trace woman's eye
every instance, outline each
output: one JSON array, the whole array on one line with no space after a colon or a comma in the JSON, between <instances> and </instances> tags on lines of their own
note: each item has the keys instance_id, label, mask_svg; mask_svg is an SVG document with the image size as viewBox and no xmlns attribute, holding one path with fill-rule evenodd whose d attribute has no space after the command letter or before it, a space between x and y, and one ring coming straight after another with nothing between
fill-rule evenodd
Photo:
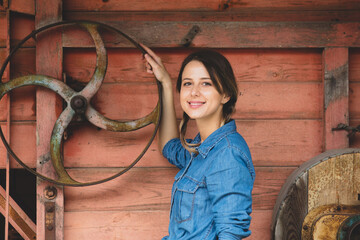
<instances>
[{"instance_id":1,"label":"woman's eye","mask_svg":"<svg viewBox=\"0 0 360 240\"><path fill-rule=\"evenodd\" d=\"M205 86L212 86L212 83L210 82L203 82L202 84Z\"/></svg>"}]
</instances>

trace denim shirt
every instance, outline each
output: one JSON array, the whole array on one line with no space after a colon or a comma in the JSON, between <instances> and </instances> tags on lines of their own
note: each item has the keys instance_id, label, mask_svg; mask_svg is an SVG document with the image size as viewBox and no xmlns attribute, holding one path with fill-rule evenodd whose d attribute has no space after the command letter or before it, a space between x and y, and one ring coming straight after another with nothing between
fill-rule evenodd
<instances>
[{"instance_id":1,"label":"denim shirt","mask_svg":"<svg viewBox=\"0 0 360 240\"><path fill-rule=\"evenodd\" d=\"M199 154L189 153L181 144L178 138L172 139L164 145L163 154L170 163L176 165L180 170L176 175L172 190L169 232L169 236L164 237L163 240L206 240L243 239L251 234L249 229L252 209L252 190L255 177L255 173L249 149L245 141L240 134L236 132L235 120L233 120L212 133L197 149ZM201 141L199 133L191 143L197 143Z\"/></svg>"}]
</instances>

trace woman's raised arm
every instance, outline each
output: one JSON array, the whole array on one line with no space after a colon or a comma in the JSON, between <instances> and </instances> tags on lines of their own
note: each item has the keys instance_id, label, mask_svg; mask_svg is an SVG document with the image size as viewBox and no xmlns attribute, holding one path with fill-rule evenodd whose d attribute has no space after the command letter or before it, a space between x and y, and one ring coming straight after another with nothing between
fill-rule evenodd
<instances>
[{"instance_id":1,"label":"woman's raised arm","mask_svg":"<svg viewBox=\"0 0 360 240\"><path fill-rule=\"evenodd\" d=\"M147 67L147 72L154 74L157 80L161 82L162 85L163 107L162 117L159 129L159 148L161 152L168 141L174 138L178 138L179 136L178 126L176 120L175 110L174 103L174 97L172 83L171 78L169 74L163 64L160 57L159 57L149 48L141 44L141 46L148 52L144 56L148 64Z\"/></svg>"}]
</instances>

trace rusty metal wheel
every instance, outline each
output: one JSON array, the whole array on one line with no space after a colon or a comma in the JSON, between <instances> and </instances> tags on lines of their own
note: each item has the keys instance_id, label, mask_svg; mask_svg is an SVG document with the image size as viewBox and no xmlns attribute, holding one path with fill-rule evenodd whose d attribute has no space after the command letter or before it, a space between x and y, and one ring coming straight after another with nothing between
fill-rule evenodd
<instances>
[{"instance_id":1,"label":"rusty metal wheel","mask_svg":"<svg viewBox=\"0 0 360 240\"><path fill-rule=\"evenodd\" d=\"M67 106L60 115L53 128L50 143L50 150L51 160L58 177L56 180L43 175L32 169L19 159L13 151L6 140L0 125L0 136L8 152L19 164L32 173L43 179L56 184L70 186L87 186L102 183L118 177L133 167L141 158L150 146L155 136L159 126L161 115L162 98L161 95L161 85L157 80L158 93L159 99L157 105L151 113L144 117L132 121L122 122L107 118L94 109L90 103L91 98L96 94L103 82L107 68L107 52L102 38L99 33L99 27L109 30L121 35L130 42L144 54L147 53L139 44L124 33L117 29L108 25L102 23L90 21L63 21L42 27L34 31L22 40L11 52L3 64L0 73L0 100L5 95L14 89L25 86L33 85L45 87L53 91L62 97L67 104ZM3 74L13 54L30 38L36 38L36 34L62 26L75 25L84 28L90 35L95 45L97 57L95 71L87 85L81 91L77 92L61 81L51 77L40 75L29 75L13 79L5 83L1 82ZM126 168L110 177L101 180L90 182L79 182L70 177L63 164L63 155L61 149L64 133L66 129L76 114L80 114L86 118L92 124L102 129L120 132L133 131L144 127L150 124L154 124L155 128L147 144L137 158Z\"/></svg>"}]
</instances>

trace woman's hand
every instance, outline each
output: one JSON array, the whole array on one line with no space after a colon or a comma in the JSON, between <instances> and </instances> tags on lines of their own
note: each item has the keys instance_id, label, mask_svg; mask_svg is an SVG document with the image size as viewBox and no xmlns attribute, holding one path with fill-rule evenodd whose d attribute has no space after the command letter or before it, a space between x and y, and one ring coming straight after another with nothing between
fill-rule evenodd
<instances>
[{"instance_id":1,"label":"woman's hand","mask_svg":"<svg viewBox=\"0 0 360 240\"><path fill-rule=\"evenodd\" d=\"M156 78L159 81L164 85L171 85L171 78L168 72L164 66L162 62L160 57L155 54L151 49L142 44L139 44L148 52L144 56L147 62L147 66L146 67L148 73L153 73Z\"/></svg>"}]
</instances>

